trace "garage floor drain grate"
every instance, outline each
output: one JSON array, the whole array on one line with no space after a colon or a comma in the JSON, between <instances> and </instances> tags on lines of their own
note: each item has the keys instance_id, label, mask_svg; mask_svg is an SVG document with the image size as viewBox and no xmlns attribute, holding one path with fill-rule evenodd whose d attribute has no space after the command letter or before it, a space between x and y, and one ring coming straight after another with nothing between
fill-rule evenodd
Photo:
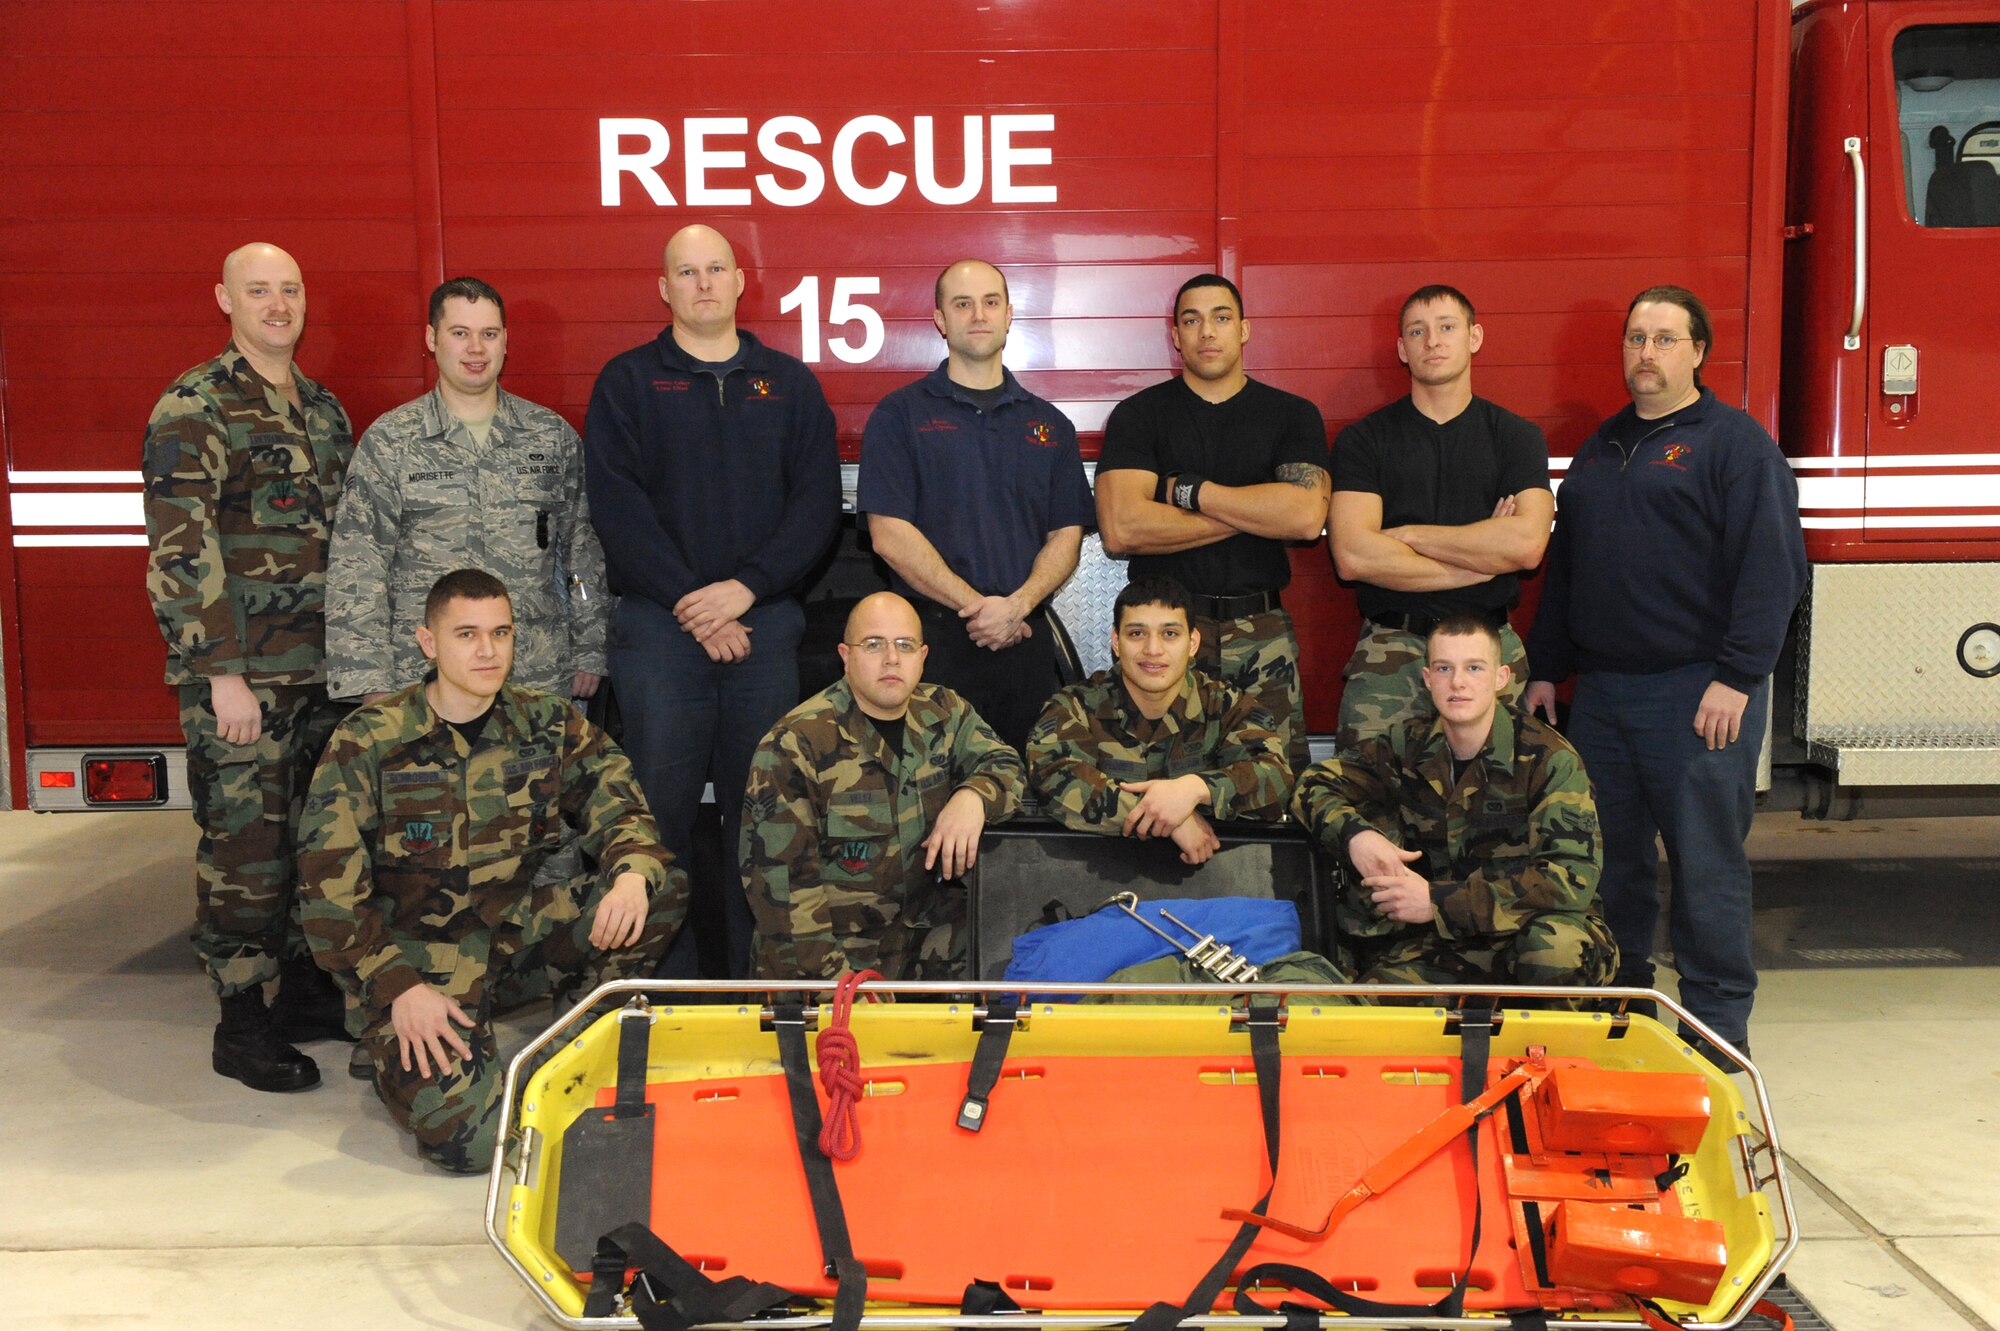
<instances>
[{"instance_id":1,"label":"garage floor drain grate","mask_svg":"<svg viewBox=\"0 0 2000 1331\"><path fill-rule=\"evenodd\" d=\"M1828 1323L1789 1285L1781 1282L1768 1291L1765 1297L1791 1315L1795 1331L1833 1331ZM1752 1314L1741 1324L1748 1331L1765 1331L1776 1324L1759 1315Z\"/></svg>"},{"instance_id":2,"label":"garage floor drain grate","mask_svg":"<svg viewBox=\"0 0 2000 1331\"><path fill-rule=\"evenodd\" d=\"M1873 948L1828 948L1794 949L1794 955L1805 961L1823 964L1961 962L1963 955L1953 949L1938 947L1877 947Z\"/></svg>"}]
</instances>

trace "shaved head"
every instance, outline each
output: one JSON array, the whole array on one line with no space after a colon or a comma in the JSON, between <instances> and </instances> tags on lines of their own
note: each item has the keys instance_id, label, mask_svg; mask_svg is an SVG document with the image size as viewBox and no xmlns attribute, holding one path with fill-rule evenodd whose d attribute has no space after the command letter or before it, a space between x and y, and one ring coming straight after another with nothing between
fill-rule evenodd
<instances>
[{"instance_id":1,"label":"shaved head","mask_svg":"<svg viewBox=\"0 0 2000 1331\"><path fill-rule=\"evenodd\" d=\"M304 327L306 310L305 289L299 265L287 252L270 243L254 242L235 249L224 259L222 280L214 289L219 308L230 318L233 343L273 385L285 389L291 382L291 356Z\"/></svg>"},{"instance_id":2,"label":"shaved head","mask_svg":"<svg viewBox=\"0 0 2000 1331\"><path fill-rule=\"evenodd\" d=\"M1005 275L994 265L980 259L963 259L950 265L940 273L934 285L934 309L944 310L948 280L955 288L962 285L969 289L975 284L996 283L1002 300L1010 300Z\"/></svg>"},{"instance_id":3,"label":"shaved head","mask_svg":"<svg viewBox=\"0 0 2000 1331\"><path fill-rule=\"evenodd\" d=\"M874 633L886 636L920 636L920 621L914 606L899 594L887 590L866 596L859 601L847 619L843 635L849 641Z\"/></svg>"},{"instance_id":4,"label":"shaved head","mask_svg":"<svg viewBox=\"0 0 2000 1331\"><path fill-rule=\"evenodd\" d=\"M711 227L697 224L684 227L669 240L664 250L664 270L659 282L661 297L672 312L674 339L686 352L709 361L727 360L736 353L735 311L745 286L745 276L727 239Z\"/></svg>"},{"instance_id":5,"label":"shaved head","mask_svg":"<svg viewBox=\"0 0 2000 1331\"><path fill-rule=\"evenodd\" d=\"M892 592L879 592L863 598L850 613L839 649L847 682L859 710L880 721L905 716L911 695L920 682L928 647L923 646L919 616L909 600Z\"/></svg>"},{"instance_id":6,"label":"shaved head","mask_svg":"<svg viewBox=\"0 0 2000 1331\"><path fill-rule=\"evenodd\" d=\"M222 282L225 287L241 279L242 274L259 260L271 260L288 267L295 278L299 273L299 266L294 258L278 246L264 242L251 242L232 251L225 257L222 272Z\"/></svg>"},{"instance_id":7,"label":"shaved head","mask_svg":"<svg viewBox=\"0 0 2000 1331\"><path fill-rule=\"evenodd\" d=\"M663 269L671 271L678 256L685 255L691 250L705 250L711 247L719 247L731 267L737 266L733 248L727 239L714 229L702 224L692 224L675 233L666 244L663 257Z\"/></svg>"}]
</instances>

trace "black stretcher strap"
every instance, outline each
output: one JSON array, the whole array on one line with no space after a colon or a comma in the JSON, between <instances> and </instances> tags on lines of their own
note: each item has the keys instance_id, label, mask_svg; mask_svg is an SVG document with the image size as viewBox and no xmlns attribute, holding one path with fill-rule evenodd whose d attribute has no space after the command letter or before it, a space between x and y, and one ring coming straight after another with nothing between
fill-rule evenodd
<instances>
[{"instance_id":1,"label":"black stretcher strap","mask_svg":"<svg viewBox=\"0 0 2000 1331\"><path fill-rule=\"evenodd\" d=\"M628 1018L622 1010L618 1018L619 1030L614 1115L623 1118L643 1111L647 1076L651 1022L649 1018L636 1015Z\"/></svg>"},{"instance_id":2,"label":"black stretcher strap","mask_svg":"<svg viewBox=\"0 0 2000 1331\"><path fill-rule=\"evenodd\" d=\"M990 1097L1000 1076L1012 1037L1018 1025L1019 999L1012 996L1002 996L989 1000L982 1030L969 1068L967 1088L956 1119L956 1126L975 1133L984 1127Z\"/></svg>"},{"instance_id":3,"label":"black stretcher strap","mask_svg":"<svg viewBox=\"0 0 2000 1331\"><path fill-rule=\"evenodd\" d=\"M1233 1305L1239 1314L1266 1316L1272 1311L1257 1302L1251 1287L1265 1279L1313 1297L1351 1316L1462 1316L1466 1287L1480 1241L1483 1211L1483 1189L1478 1186L1478 1120L1468 1130L1475 1183L1475 1204L1469 1253L1460 1277L1443 1297L1431 1305L1395 1304L1366 1299L1340 1289L1310 1269L1286 1263L1262 1263L1242 1273ZM1484 1092L1494 1024L1490 1003L1479 1007L1475 999L1461 1010L1461 1104L1475 1100ZM1508 1324L1524 1328L1546 1326L1545 1314L1539 1308L1500 1314L1513 1320ZM1280 1306L1289 1323L1295 1317L1290 1308L1305 1305ZM1518 1099L1518 1092L1502 1102L1510 1106Z\"/></svg>"},{"instance_id":4,"label":"black stretcher strap","mask_svg":"<svg viewBox=\"0 0 2000 1331\"><path fill-rule=\"evenodd\" d=\"M1280 1151L1280 1091L1282 1071L1279 1043L1279 1012L1276 1004L1253 1004L1248 1012L1247 1023L1256 1078L1271 1185L1250 1210L1257 1216L1265 1215L1276 1185ZM1209 1313L1233 1272L1262 1230L1259 1225L1243 1223L1223 1254L1180 1305L1163 1302L1152 1304L1130 1323L1129 1331L1167 1331L1178 1326L1186 1317Z\"/></svg>"},{"instance_id":5,"label":"black stretcher strap","mask_svg":"<svg viewBox=\"0 0 2000 1331\"><path fill-rule=\"evenodd\" d=\"M682 1331L699 1324L743 1321L758 1313L790 1303L799 1296L777 1286L737 1276L715 1281L691 1264L645 1226L631 1222L600 1239L594 1261L591 1289L584 1308L585 1317L609 1317L615 1314L615 1299L627 1267L636 1267L640 1273L631 1290L631 1309L646 1331Z\"/></svg>"},{"instance_id":6,"label":"black stretcher strap","mask_svg":"<svg viewBox=\"0 0 2000 1331\"><path fill-rule=\"evenodd\" d=\"M959 1312L961 1316L981 1316L1024 1312L1021 1306L1007 1294L1002 1286L997 1282L975 1279L967 1285L962 1297Z\"/></svg>"},{"instance_id":7,"label":"black stretcher strap","mask_svg":"<svg viewBox=\"0 0 2000 1331\"><path fill-rule=\"evenodd\" d=\"M797 1005L775 1007L773 1020L793 1118L797 1147L805 1175L820 1242L825 1273L837 1281L829 1331L856 1331L866 1300L866 1274L860 1262L855 1258L831 1161L820 1148L819 1141L823 1125L808 1058L803 1008Z\"/></svg>"}]
</instances>

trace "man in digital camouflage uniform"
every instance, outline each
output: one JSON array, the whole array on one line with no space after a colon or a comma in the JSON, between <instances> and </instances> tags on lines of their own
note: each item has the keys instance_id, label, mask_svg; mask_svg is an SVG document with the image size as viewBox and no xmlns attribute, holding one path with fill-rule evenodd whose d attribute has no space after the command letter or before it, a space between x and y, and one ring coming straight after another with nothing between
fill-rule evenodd
<instances>
[{"instance_id":1,"label":"man in digital camouflage uniform","mask_svg":"<svg viewBox=\"0 0 2000 1331\"><path fill-rule=\"evenodd\" d=\"M1617 949L1600 912L1596 888L1603 850L1590 784L1574 749L1551 727L1500 705L1499 697L1510 681L1497 632L1482 618L1458 615L1439 625L1428 638L1424 677L1438 716L1409 720L1306 771L1293 798L1292 812L1328 852L1354 867L1335 908L1344 941L1354 941L1360 981L1374 983L1515 983L1529 985L1607 984L1617 968ZM1353 925L1380 918L1395 926L1384 936L1354 939Z\"/></svg>"},{"instance_id":2,"label":"man in digital camouflage uniform","mask_svg":"<svg viewBox=\"0 0 2000 1331\"><path fill-rule=\"evenodd\" d=\"M415 635L429 590L439 577L462 566L485 569L508 585L517 622L512 683L562 696L591 697L605 672L605 635L610 609L602 551L589 519L579 435L562 417L499 387L509 342L504 305L499 292L479 279L460 277L441 284L430 296L426 341L439 366L437 388L377 419L364 433L350 464L332 538L327 605L327 671L331 696L375 701L422 679L429 668Z\"/></svg>"},{"instance_id":3,"label":"man in digital camouflage uniform","mask_svg":"<svg viewBox=\"0 0 2000 1331\"><path fill-rule=\"evenodd\" d=\"M1199 633L1190 626L1188 593L1170 578L1142 578L1127 583L1114 602L1113 651L1117 666L1054 695L1030 735L1027 756L1032 788L1045 811L1069 828L1113 835L1171 838L1188 864L1203 864L1220 846L1209 819L1282 817L1293 776L1274 719L1259 700L1189 666L1199 646Z\"/></svg>"},{"instance_id":4,"label":"man in digital camouflage uniform","mask_svg":"<svg viewBox=\"0 0 2000 1331\"><path fill-rule=\"evenodd\" d=\"M541 995L646 974L664 952L687 910L687 879L664 849L625 755L564 698L506 683L512 655L512 613L504 584L479 570L458 570L440 580L429 596L419 641L437 669L432 679L355 710L335 731L313 781L300 836L305 928L318 960L355 999L350 1019L373 1060L376 1090L398 1124L415 1135L422 1157L454 1173L483 1171L491 1157L498 1125L498 1091L503 1074L491 1025L494 1012ZM565 819L578 825L580 845L601 867L592 880L538 882L537 869L557 847Z\"/></svg>"},{"instance_id":5,"label":"man in digital camouflage uniform","mask_svg":"<svg viewBox=\"0 0 2000 1331\"><path fill-rule=\"evenodd\" d=\"M337 1036L342 1030L339 995L311 962L295 921L294 839L299 809L318 753L337 716L325 691L323 603L329 530L353 442L348 416L334 395L298 371L292 355L305 324L305 288L298 264L278 247L256 242L229 254L215 295L232 328L223 353L181 376L160 398L148 422L142 456L149 549L147 589L167 647L166 682L177 687L194 815L202 834L196 852L197 920L194 943L222 1003L211 1056L215 1071L263 1091L297 1091L319 1084L318 1066L290 1042ZM282 975L275 1003L267 1009L262 987Z\"/></svg>"},{"instance_id":6,"label":"man in digital camouflage uniform","mask_svg":"<svg viewBox=\"0 0 2000 1331\"><path fill-rule=\"evenodd\" d=\"M1119 403L1107 421L1096 473L1096 507L1104 549L1116 557L1129 557L1133 577L1170 576L1189 590L1202 643L1197 665L1236 688L1256 696L1275 719L1295 771L1306 765L1308 750L1296 635L1279 595L1292 576L1285 542L1318 540L1326 525L1328 492L1325 424L1312 402L1249 377L1242 363L1251 330L1237 286L1219 274L1202 274L1184 281L1174 300L1172 338L1182 361L1182 372Z\"/></svg>"},{"instance_id":7,"label":"man in digital camouflage uniform","mask_svg":"<svg viewBox=\"0 0 2000 1331\"><path fill-rule=\"evenodd\" d=\"M920 683L926 652L915 607L898 594L883 592L864 598L849 617L840 649L845 676L786 715L763 740L753 759L743 804L741 858L745 890L756 925L751 968L754 979L831 978L846 970L876 969L889 979L960 979L966 967L966 888L956 880L974 864L984 826L1011 817L1023 793L1022 762L963 699L948 689Z\"/></svg>"},{"instance_id":8,"label":"man in digital camouflage uniform","mask_svg":"<svg viewBox=\"0 0 2000 1331\"><path fill-rule=\"evenodd\" d=\"M1411 293L1400 310L1396 352L1410 374L1410 394L1345 427L1336 439L1331 465L1329 548L1341 577L1354 581L1364 625L1344 672L1338 731L1342 749L1387 732L1400 720L1433 715L1421 674L1430 629L1451 615L1470 614L1498 628L1513 681L1503 698L1511 706L1525 687L1525 652L1507 617L1519 598L1519 574L1536 568L1548 543L1554 507L1541 428L1472 392L1472 363L1485 338L1468 297L1453 287L1432 284Z\"/></svg>"}]
</instances>

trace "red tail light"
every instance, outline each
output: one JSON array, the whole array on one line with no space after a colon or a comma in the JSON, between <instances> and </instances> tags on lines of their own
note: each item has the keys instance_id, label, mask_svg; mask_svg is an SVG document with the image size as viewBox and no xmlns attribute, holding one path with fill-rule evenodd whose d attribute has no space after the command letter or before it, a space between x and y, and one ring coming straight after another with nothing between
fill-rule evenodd
<instances>
[{"instance_id":1,"label":"red tail light","mask_svg":"<svg viewBox=\"0 0 2000 1331\"><path fill-rule=\"evenodd\" d=\"M84 791L86 803L157 803L165 799L164 761L157 756L86 759L84 765ZM73 778L64 784L73 784Z\"/></svg>"}]
</instances>

